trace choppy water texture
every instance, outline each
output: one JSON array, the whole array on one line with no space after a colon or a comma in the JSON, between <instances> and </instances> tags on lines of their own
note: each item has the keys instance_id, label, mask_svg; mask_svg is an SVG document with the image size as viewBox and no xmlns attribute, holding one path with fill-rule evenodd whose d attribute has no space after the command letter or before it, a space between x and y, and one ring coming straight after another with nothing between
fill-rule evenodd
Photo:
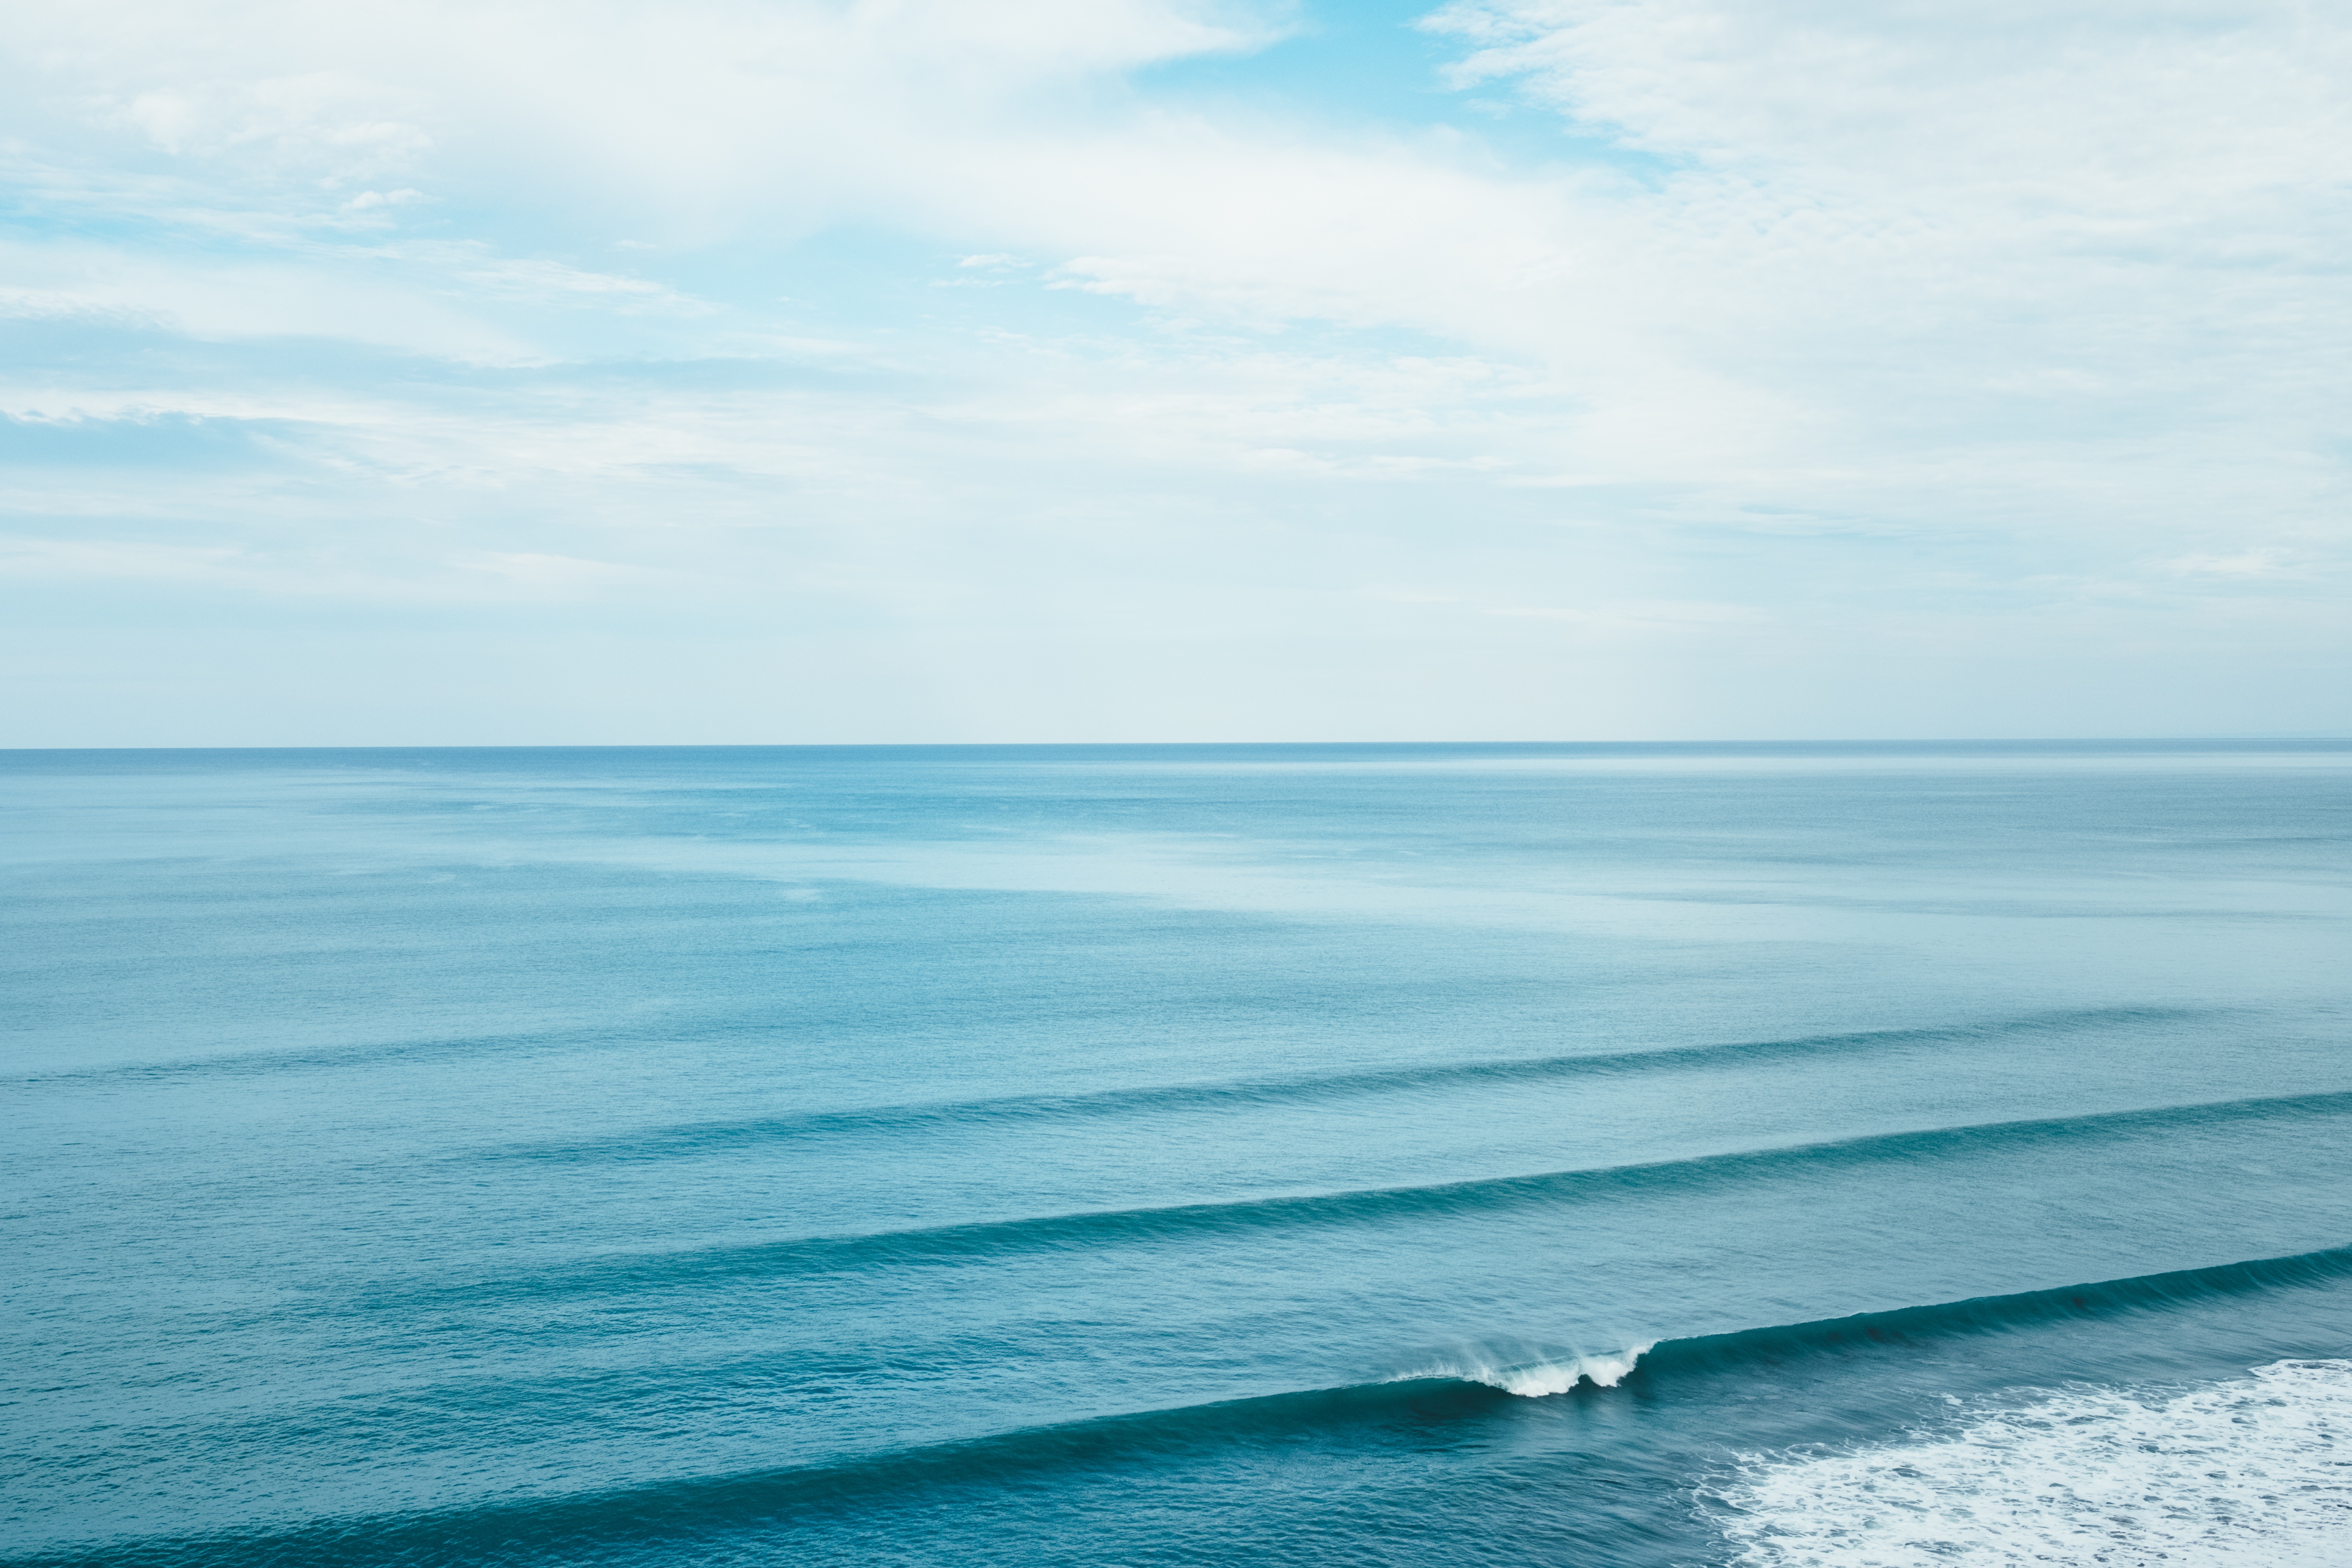
<instances>
[{"instance_id":1,"label":"choppy water texture","mask_svg":"<svg viewBox=\"0 0 2352 1568\"><path fill-rule=\"evenodd\" d=\"M2205 745L1307 747L6 753L5 1514L9 1562L168 1564L2258 1564L2352 1562L2351 746Z\"/></svg>"}]
</instances>

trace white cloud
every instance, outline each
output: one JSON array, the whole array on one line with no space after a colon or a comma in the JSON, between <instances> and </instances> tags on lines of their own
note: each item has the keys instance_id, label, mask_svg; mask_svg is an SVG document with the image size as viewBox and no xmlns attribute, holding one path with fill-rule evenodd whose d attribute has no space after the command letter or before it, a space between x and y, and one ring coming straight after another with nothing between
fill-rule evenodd
<instances>
[{"instance_id":1,"label":"white cloud","mask_svg":"<svg viewBox=\"0 0 2352 1568\"><path fill-rule=\"evenodd\" d=\"M215 80L139 92L124 102L102 96L89 101L99 121L115 118L141 131L158 150L174 156L223 160L231 157L279 173L309 176L328 188L413 167L432 145L433 137L409 119L422 108L419 95L399 92L345 72L329 71L240 82Z\"/></svg>"},{"instance_id":2,"label":"white cloud","mask_svg":"<svg viewBox=\"0 0 2352 1568\"><path fill-rule=\"evenodd\" d=\"M1321 709L1381 718L1400 668L1425 695L1394 730L1537 732L1574 650L1739 644L1738 668L1654 665L1587 715L1761 711L1738 690L1866 688L1906 659L1961 725L1969 691L2040 647L2090 669L2124 605L2208 658L2224 626L2250 668L2313 657L2347 547L2345 465L2333 424L2352 342L2352 201L2338 168L2352 114L2352 20L2305 6L2072 4L1937 12L1812 0L1615 0L1451 5L1428 24L1463 49L1457 81L1563 130L1555 158L1478 135L1184 100L1137 83L1142 67L1263 45L1285 16L1140 0L386 4L94 0L24 17L0 86L20 195L47 217L0 250L10 310L25 319L225 347L179 379L141 353L21 362L0 376L0 406L278 421L283 466L263 478L92 477L15 495L28 513L133 516L179 530L153 573L223 583L285 530L320 593L526 594L754 624L868 618L965 647L974 690L1081 664L1129 673L1174 715L1214 712L1142 668L1276 634L1315 647ZM794 241L850 232L898 236L924 302ZM324 372L263 348L296 341L396 354ZM1090 652L1056 660L1006 649L1058 636ZM1465 682L1504 706L1457 715Z\"/></svg>"},{"instance_id":3,"label":"white cloud","mask_svg":"<svg viewBox=\"0 0 2352 1568\"><path fill-rule=\"evenodd\" d=\"M2168 563L2171 571L2181 575L2246 579L2285 578L2299 575L2298 564L2288 552L2278 548L2260 548L2230 554L2193 552L2175 558Z\"/></svg>"},{"instance_id":4,"label":"white cloud","mask_svg":"<svg viewBox=\"0 0 2352 1568\"><path fill-rule=\"evenodd\" d=\"M212 341L290 336L324 338L423 352L463 363L522 363L546 357L511 330L436 295L435 289L359 265L324 266L299 258L252 258L144 254L131 247L68 241L0 243L0 263L15 284L0 291L0 309L13 314L148 324Z\"/></svg>"},{"instance_id":5,"label":"white cloud","mask_svg":"<svg viewBox=\"0 0 2352 1568\"><path fill-rule=\"evenodd\" d=\"M201 161L232 186L267 186L299 178L332 186L400 169L435 195L469 194L591 225L622 208L704 238L785 212L809 223L898 199L900 181L872 176L936 154L939 145L1061 87L1168 58L1245 47L1272 35L1264 26L1221 21L1205 7L1129 0L685 0L658 7L602 0L512 0L488 5L429 0L320 8L289 0L215 0L211 4L100 0L18 19L9 77L20 132L48 142L118 125L180 162Z\"/></svg>"}]
</instances>

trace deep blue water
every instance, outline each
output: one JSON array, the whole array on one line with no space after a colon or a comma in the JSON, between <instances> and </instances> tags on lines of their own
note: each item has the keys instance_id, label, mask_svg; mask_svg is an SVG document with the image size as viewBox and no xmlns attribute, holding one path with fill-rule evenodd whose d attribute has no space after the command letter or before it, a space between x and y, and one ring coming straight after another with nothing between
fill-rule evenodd
<instances>
[{"instance_id":1,"label":"deep blue water","mask_svg":"<svg viewBox=\"0 0 2352 1568\"><path fill-rule=\"evenodd\" d=\"M85 1563L1680 1564L2347 1562L2352 1488L2352 742L2199 744L624 749L0 753L5 810L5 1558Z\"/></svg>"}]
</instances>

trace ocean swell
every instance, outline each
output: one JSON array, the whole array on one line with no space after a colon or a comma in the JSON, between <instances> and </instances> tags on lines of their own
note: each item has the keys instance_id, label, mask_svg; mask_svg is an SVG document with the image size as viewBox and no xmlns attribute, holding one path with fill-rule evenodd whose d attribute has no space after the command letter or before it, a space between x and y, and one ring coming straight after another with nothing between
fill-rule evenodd
<instances>
[{"instance_id":1,"label":"ocean swell","mask_svg":"<svg viewBox=\"0 0 2352 1568\"><path fill-rule=\"evenodd\" d=\"M632 1162L689 1157L743 1147L941 1128L1222 1110L1493 1084L1532 1083L1590 1078L1615 1079L1891 1051L1977 1040L2015 1039L2179 1024L2216 1015L2217 1009L2111 1007L2035 1014L1969 1025L1807 1036L1739 1042L1455 1062L1374 1070L1140 1086L1069 1094L1003 1096L911 1104L886 1104L671 1126L593 1141L520 1143L473 1156L572 1163Z\"/></svg>"},{"instance_id":2,"label":"ocean swell","mask_svg":"<svg viewBox=\"0 0 2352 1568\"><path fill-rule=\"evenodd\" d=\"M2352 1091L2335 1091L1899 1131L1815 1143L1748 1150L1637 1164L1597 1167L1432 1184L1133 1209L1087 1211L837 1237L812 1237L715 1248L616 1256L430 1290L436 1299L505 1299L610 1290L635 1281L671 1289L702 1279L803 1275L1066 1250L1164 1244L1284 1229L1372 1225L1429 1217L1486 1218L1522 1208L1664 1190L1697 1190L1778 1176L1829 1173L1952 1155L2000 1153L2235 1124L2330 1119L2352 1115Z\"/></svg>"},{"instance_id":3,"label":"ocean swell","mask_svg":"<svg viewBox=\"0 0 2352 1568\"><path fill-rule=\"evenodd\" d=\"M839 1510L886 1506L911 1496L1114 1467L1180 1463L1207 1452L1402 1432L1412 1444L1440 1441L1516 1401L1570 1395L1589 1408L1689 1407L1720 1391L1723 1373L1743 1383L1801 1370L1806 1361L1895 1354L1947 1338L2011 1331L2059 1319L2158 1312L2237 1294L2333 1285L2352 1277L2352 1247L2197 1269L1581 1352L1517 1358L1491 1349L1450 1352L1403 1374L1363 1384L1116 1415L986 1434L752 1474L683 1476L634 1489L492 1501L469 1509L321 1520L288 1531L151 1537L11 1560L23 1568L105 1563L110 1568L256 1568L332 1561L344 1566L460 1564L508 1558L570 1561L634 1541L711 1541L734 1531L797 1529ZM1836 1550L1790 1556L1780 1543L1828 1529L1850 1499L1893 1488L1917 1461L1874 1451L1837 1460L1759 1460L1726 1499L1727 1528L1758 1568L2021 1561L1996 1556L1840 1555L1847 1538L1822 1538ZM2352 1362L2281 1363L2261 1386L2277 1398L2308 1384L2320 1390L2320 1415L2294 1429L2308 1438L2321 1416L2352 1446ZM2215 1429L2249 1409L2242 1388L2160 1408L2137 1394L2113 1394L2123 1405L2068 1411L2122 1433L2137 1430L2126 1404L2188 1413ZM2288 1549L2342 1511L2335 1494L2313 1493L2310 1508L2278 1512L2282 1564L2300 1562ZM1913 1540L1899 1533L1856 1538L1873 1552ZM2042 1416L2000 1417L2021 1434ZM2013 1484L2042 1484L2021 1459ZM2064 1510L2042 1499L2037 1521ZM1967 1454L1936 1459L1966 1468ZM2273 1462L2240 1455L2231 1465Z\"/></svg>"},{"instance_id":4,"label":"ocean swell","mask_svg":"<svg viewBox=\"0 0 2352 1568\"><path fill-rule=\"evenodd\" d=\"M2155 1313L2214 1299L2273 1289L2324 1286L2352 1278L2352 1246L2294 1255L2077 1285L1668 1341L1654 1346L1643 1371L1664 1376L1678 1373L1778 1369L1801 1360L1969 1335L2000 1332L2068 1319L2095 1319L2128 1313Z\"/></svg>"},{"instance_id":5,"label":"ocean swell","mask_svg":"<svg viewBox=\"0 0 2352 1568\"><path fill-rule=\"evenodd\" d=\"M1609 1352L1518 1356L1480 1347L1444 1354L1393 1380L1449 1379L1489 1386L1519 1396L1540 1397L1567 1393L1582 1384L1610 1390L1638 1374L1646 1389L1669 1392L1678 1377L1695 1374L1770 1373L1809 1360L2021 1329L2066 1319L2097 1319L2132 1313L2156 1313L2219 1298L2273 1289L2322 1286L2352 1278L2352 1247L2186 1270L1664 1341L1643 1340Z\"/></svg>"}]
</instances>

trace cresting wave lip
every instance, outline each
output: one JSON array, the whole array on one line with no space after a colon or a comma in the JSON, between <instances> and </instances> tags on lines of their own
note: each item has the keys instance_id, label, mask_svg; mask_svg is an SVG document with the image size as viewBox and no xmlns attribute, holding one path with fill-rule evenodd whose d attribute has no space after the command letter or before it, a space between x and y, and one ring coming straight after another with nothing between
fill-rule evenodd
<instances>
[{"instance_id":1,"label":"cresting wave lip","mask_svg":"<svg viewBox=\"0 0 2352 1568\"><path fill-rule=\"evenodd\" d=\"M1483 1384L1520 1397L1544 1397L1567 1393L1586 1383L1598 1389L1612 1389L1634 1371L1642 1357L1654 1348L1655 1341L1643 1341L1616 1351L1507 1362L1475 1353L1443 1357L1390 1381L1402 1383L1434 1379Z\"/></svg>"},{"instance_id":2,"label":"cresting wave lip","mask_svg":"<svg viewBox=\"0 0 2352 1568\"><path fill-rule=\"evenodd\" d=\"M412 1291L388 1288L388 1297L448 1300L517 1298L612 1289L637 1280L671 1289L700 1279L816 1275L898 1265L950 1264L1025 1253L1176 1242L1193 1237L1433 1217L1484 1218L1529 1205L1754 1180L1760 1175L1817 1172L1929 1157L2005 1152L2197 1127L2352 1115L2352 1089L2152 1108L2078 1116L1916 1130L1656 1162L1441 1184L1150 1208L1089 1211L838 1237L804 1237L705 1249L625 1254Z\"/></svg>"},{"instance_id":3,"label":"cresting wave lip","mask_svg":"<svg viewBox=\"0 0 2352 1568\"><path fill-rule=\"evenodd\" d=\"M1962 1041L2209 1020L2230 1009L2114 1007L2043 1013L1965 1025L1800 1036L1768 1040L1434 1064L1364 1071L1141 1086L1072 1094L1013 1096L884 1105L682 1125L598 1140L512 1145L475 1156L558 1161L652 1160L778 1142L943 1126L1107 1117L1314 1101L1420 1089L1702 1069L1721 1065L1759 1065L1784 1058L1860 1053Z\"/></svg>"},{"instance_id":4,"label":"cresting wave lip","mask_svg":"<svg viewBox=\"0 0 2352 1568\"><path fill-rule=\"evenodd\" d=\"M2160 1310L2227 1296L2352 1279L2352 1246L2285 1257L1664 1342L1654 1347L1502 1370L1501 1378L1526 1373L1517 1391L1475 1368L1100 1417L928 1444L793 1468L714 1477L682 1477L628 1489L506 1500L438 1512L342 1517L278 1531L115 1540L9 1560L17 1567L270 1568L331 1560L352 1565L472 1563L527 1551L544 1556L644 1540L706 1541L744 1529L786 1527L915 1489L996 1488L1024 1474L1138 1463L1212 1447L1355 1427L1400 1433L1415 1443L1512 1404L1513 1394L1615 1401L1612 1385L1632 1385L1650 1398L1706 1394L1710 1373L1767 1374L1801 1358L1897 1352L1906 1342L2005 1331L2059 1318Z\"/></svg>"}]
</instances>

